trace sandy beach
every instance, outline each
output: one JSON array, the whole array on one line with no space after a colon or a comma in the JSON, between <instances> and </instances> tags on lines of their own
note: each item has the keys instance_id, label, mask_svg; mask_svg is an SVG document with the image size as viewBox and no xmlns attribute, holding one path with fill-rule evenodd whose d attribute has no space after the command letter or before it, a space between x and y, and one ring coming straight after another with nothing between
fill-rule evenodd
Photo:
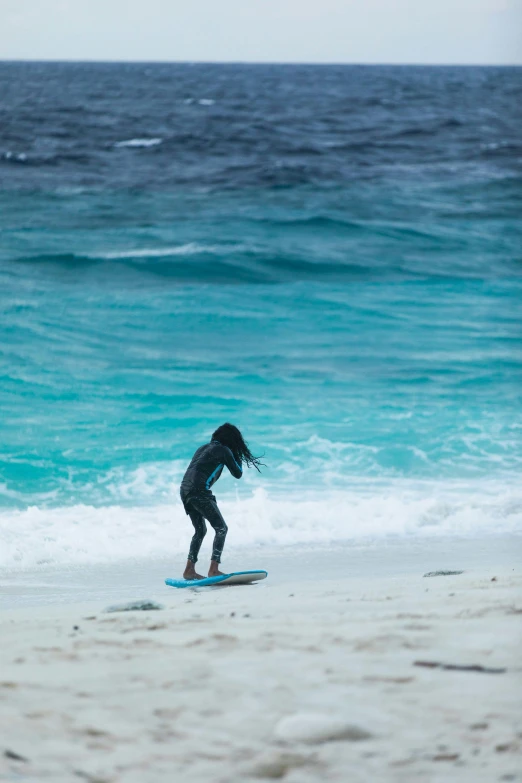
<instances>
[{"instance_id":1,"label":"sandy beach","mask_svg":"<svg viewBox=\"0 0 522 783\"><path fill-rule=\"evenodd\" d=\"M469 542L458 549L463 574L424 577L424 566L445 559L425 545L418 569L403 566L407 547L396 546L382 575L343 575L338 559L330 579L322 564L321 579L277 578L249 587L157 591L165 609L107 613L102 602L13 609L0 613L1 653L0 702L2 748L0 781L90 781L95 783L283 779L287 781L469 781L520 780L522 739L520 642L522 613L519 546L495 543L489 558ZM448 553L454 548L450 541L443 545Z\"/></svg>"}]
</instances>

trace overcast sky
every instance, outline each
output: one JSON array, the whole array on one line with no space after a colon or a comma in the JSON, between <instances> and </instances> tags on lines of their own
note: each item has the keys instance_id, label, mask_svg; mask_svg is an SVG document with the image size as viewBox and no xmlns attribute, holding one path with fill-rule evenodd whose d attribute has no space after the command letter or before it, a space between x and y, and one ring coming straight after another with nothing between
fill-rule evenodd
<instances>
[{"instance_id":1,"label":"overcast sky","mask_svg":"<svg viewBox=\"0 0 522 783\"><path fill-rule=\"evenodd\" d=\"M385 63L522 64L522 0L0 0L0 59L130 60Z\"/></svg>"}]
</instances>

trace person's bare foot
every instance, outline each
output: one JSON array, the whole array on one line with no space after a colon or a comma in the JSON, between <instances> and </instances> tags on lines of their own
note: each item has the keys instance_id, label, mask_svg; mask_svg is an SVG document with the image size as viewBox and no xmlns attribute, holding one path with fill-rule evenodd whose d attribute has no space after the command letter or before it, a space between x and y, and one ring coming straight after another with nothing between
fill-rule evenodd
<instances>
[{"instance_id":1,"label":"person's bare foot","mask_svg":"<svg viewBox=\"0 0 522 783\"><path fill-rule=\"evenodd\" d=\"M224 573L220 571L218 566L219 564L215 561L211 561L211 562L208 574L209 577L213 577L222 575L226 575Z\"/></svg>"},{"instance_id":2,"label":"person's bare foot","mask_svg":"<svg viewBox=\"0 0 522 783\"><path fill-rule=\"evenodd\" d=\"M185 571L183 575L183 578L188 581L193 580L200 580L205 578L204 576L199 574L194 570L192 571Z\"/></svg>"},{"instance_id":3,"label":"person's bare foot","mask_svg":"<svg viewBox=\"0 0 522 783\"><path fill-rule=\"evenodd\" d=\"M186 580L197 580L205 578L196 572L194 564L190 561L188 561L185 570L182 577Z\"/></svg>"}]
</instances>

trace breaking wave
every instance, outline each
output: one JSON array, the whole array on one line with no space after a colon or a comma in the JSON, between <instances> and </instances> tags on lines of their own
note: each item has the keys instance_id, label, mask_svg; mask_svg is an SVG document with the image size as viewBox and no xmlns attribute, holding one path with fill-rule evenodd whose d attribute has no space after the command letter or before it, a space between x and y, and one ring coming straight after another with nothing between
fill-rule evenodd
<instances>
[{"instance_id":1,"label":"breaking wave","mask_svg":"<svg viewBox=\"0 0 522 783\"><path fill-rule=\"evenodd\" d=\"M326 544L342 541L369 539L377 542L391 536L429 536L522 533L522 493L511 486L475 484L452 486L436 483L415 488L399 484L363 492L343 491L281 497L257 488L248 498L222 500L220 505L229 527L227 548L256 545L271 546L294 546L300 544ZM192 528L179 500L173 498L170 502L159 505L126 507L121 505L98 507L78 505L53 509L33 507L17 511L5 511L0 514L0 566L9 569L23 569L37 566L119 562L131 558L137 559L181 555L187 550ZM209 533L204 548L213 537Z\"/></svg>"}]
</instances>

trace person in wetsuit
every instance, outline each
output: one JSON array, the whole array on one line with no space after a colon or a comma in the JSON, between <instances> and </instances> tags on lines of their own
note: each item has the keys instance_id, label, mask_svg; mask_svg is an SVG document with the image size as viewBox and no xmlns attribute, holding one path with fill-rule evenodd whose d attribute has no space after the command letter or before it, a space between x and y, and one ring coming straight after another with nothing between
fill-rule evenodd
<instances>
[{"instance_id":1,"label":"person in wetsuit","mask_svg":"<svg viewBox=\"0 0 522 783\"><path fill-rule=\"evenodd\" d=\"M187 562L183 577L188 580L205 578L196 573L195 567L202 542L207 530L205 520L209 521L215 532L211 561L208 576L222 575L219 565L228 529L219 509L211 488L219 478L225 465L236 480L242 478L242 465L253 466L259 471L259 465L264 464L253 456L239 429L230 423L225 423L214 432L210 442L197 449L185 473L180 488L181 499L186 512L191 520L195 530L191 543Z\"/></svg>"}]
</instances>

